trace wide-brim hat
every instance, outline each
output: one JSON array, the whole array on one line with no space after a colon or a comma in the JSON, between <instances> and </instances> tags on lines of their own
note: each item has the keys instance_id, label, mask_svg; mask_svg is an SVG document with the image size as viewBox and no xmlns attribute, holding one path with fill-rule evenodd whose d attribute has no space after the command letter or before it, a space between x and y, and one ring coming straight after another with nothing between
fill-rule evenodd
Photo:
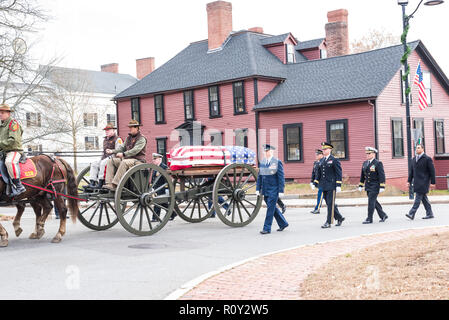
<instances>
[{"instance_id":1,"label":"wide-brim hat","mask_svg":"<svg viewBox=\"0 0 449 320\"><path fill-rule=\"evenodd\" d=\"M131 120L128 125L128 127L140 127L141 125L138 121L134 120Z\"/></svg>"},{"instance_id":2,"label":"wide-brim hat","mask_svg":"<svg viewBox=\"0 0 449 320\"><path fill-rule=\"evenodd\" d=\"M12 111L9 105L5 104L0 104L0 111L6 111L10 112Z\"/></svg>"},{"instance_id":3,"label":"wide-brim hat","mask_svg":"<svg viewBox=\"0 0 449 320\"><path fill-rule=\"evenodd\" d=\"M152 156L154 158L163 158L163 155L162 155L158 153L153 153Z\"/></svg>"},{"instance_id":4,"label":"wide-brim hat","mask_svg":"<svg viewBox=\"0 0 449 320\"><path fill-rule=\"evenodd\" d=\"M264 144L263 147L264 151L272 150L276 150L276 149L275 147L268 144Z\"/></svg>"},{"instance_id":5,"label":"wide-brim hat","mask_svg":"<svg viewBox=\"0 0 449 320\"><path fill-rule=\"evenodd\" d=\"M113 129L113 130L117 129L112 123L108 123L104 129L102 130L109 130Z\"/></svg>"},{"instance_id":6,"label":"wide-brim hat","mask_svg":"<svg viewBox=\"0 0 449 320\"><path fill-rule=\"evenodd\" d=\"M327 142L323 142L321 145L323 150L328 149L333 149L334 147L333 145Z\"/></svg>"}]
</instances>

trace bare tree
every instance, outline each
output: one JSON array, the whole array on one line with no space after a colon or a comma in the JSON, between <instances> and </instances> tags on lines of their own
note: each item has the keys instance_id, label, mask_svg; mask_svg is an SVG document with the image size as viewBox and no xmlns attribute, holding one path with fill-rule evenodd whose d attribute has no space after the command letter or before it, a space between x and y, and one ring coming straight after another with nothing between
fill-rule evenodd
<instances>
[{"instance_id":1,"label":"bare tree","mask_svg":"<svg viewBox=\"0 0 449 320\"><path fill-rule=\"evenodd\" d=\"M366 35L361 38L356 40L351 43L351 53L359 53L381 48L394 45L400 44L400 37L388 32L384 29L379 30L375 30L371 29Z\"/></svg>"}]
</instances>

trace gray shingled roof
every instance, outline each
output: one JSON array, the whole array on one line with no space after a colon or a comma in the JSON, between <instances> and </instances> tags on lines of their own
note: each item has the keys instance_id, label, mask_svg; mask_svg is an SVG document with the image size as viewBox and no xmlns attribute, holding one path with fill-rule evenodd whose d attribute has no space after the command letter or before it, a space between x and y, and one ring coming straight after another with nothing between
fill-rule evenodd
<instances>
[{"instance_id":1,"label":"gray shingled roof","mask_svg":"<svg viewBox=\"0 0 449 320\"><path fill-rule=\"evenodd\" d=\"M296 50L304 50L319 47L319 45L326 39L324 38L320 38L318 39L310 40L301 42L296 46L295 47Z\"/></svg>"},{"instance_id":2,"label":"gray shingled roof","mask_svg":"<svg viewBox=\"0 0 449 320\"><path fill-rule=\"evenodd\" d=\"M136 78L126 74L119 74L106 72L67 68L52 66L51 67L45 66L40 66L40 68L50 68L47 78L51 81L67 87L68 89L77 91L80 90L88 92L104 94L110 94L114 95L126 89L138 81Z\"/></svg>"},{"instance_id":3,"label":"gray shingled roof","mask_svg":"<svg viewBox=\"0 0 449 320\"><path fill-rule=\"evenodd\" d=\"M266 45L274 44L279 43L283 43L287 38L290 34L291 33L286 33L284 34L275 36L271 36L264 38L260 40L260 43L265 46Z\"/></svg>"},{"instance_id":4,"label":"gray shingled roof","mask_svg":"<svg viewBox=\"0 0 449 320\"><path fill-rule=\"evenodd\" d=\"M283 78L285 66L274 55L261 45L261 40L267 36L250 32L233 34L222 50L208 54L208 41L192 43L170 60L137 83L114 97L117 99L136 96L203 86L225 81L256 76L279 78Z\"/></svg>"},{"instance_id":5,"label":"gray shingled roof","mask_svg":"<svg viewBox=\"0 0 449 320\"><path fill-rule=\"evenodd\" d=\"M402 45L390 47L357 54L348 55L287 65L286 80L269 93L254 109L258 110L286 106L298 106L367 98L373 98L378 96L401 67L400 60L403 54L403 49ZM419 40L409 44L413 52L418 45Z\"/></svg>"}]
</instances>

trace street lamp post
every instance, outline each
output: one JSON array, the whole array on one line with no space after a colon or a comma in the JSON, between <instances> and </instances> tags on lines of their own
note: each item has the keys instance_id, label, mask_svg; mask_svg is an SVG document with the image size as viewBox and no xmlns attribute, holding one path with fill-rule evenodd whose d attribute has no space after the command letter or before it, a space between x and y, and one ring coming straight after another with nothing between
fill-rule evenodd
<instances>
[{"instance_id":1,"label":"street lamp post","mask_svg":"<svg viewBox=\"0 0 449 320\"><path fill-rule=\"evenodd\" d=\"M406 122L407 146L408 168L409 172L411 168L412 154L411 129L410 102L409 98L410 96L410 91L408 79L408 76L410 72L408 62L409 48L407 44L407 36L409 25L410 20L417 11L424 0L420 0L418 5L411 15L407 16L404 8L408 5L409 0L398 0L398 5L402 5L403 32L403 34L401 38L404 50L404 55L402 59L404 70L403 78L405 95L406 111ZM438 5L444 2L443 0L429 0L424 3L424 5L431 6ZM412 185L410 183L409 190L409 199L414 199L413 189Z\"/></svg>"}]
</instances>

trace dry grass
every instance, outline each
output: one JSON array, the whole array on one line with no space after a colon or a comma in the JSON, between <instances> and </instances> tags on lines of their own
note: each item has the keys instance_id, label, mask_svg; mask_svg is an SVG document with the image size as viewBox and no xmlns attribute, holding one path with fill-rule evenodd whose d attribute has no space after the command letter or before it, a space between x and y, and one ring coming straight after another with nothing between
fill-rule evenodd
<instances>
[{"instance_id":1,"label":"dry grass","mask_svg":"<svg viewBox=\"0 0 449 320\"><path fill-rule=\"evenodd\" d=\"M429 236L417 237L387 243L377 246L370 247L347 255L339 256L307 278L301 286L301 298L306 299L332 300L351 299L376 300L376 299L401 300L409 299L436 300L449 299L449 270L448 266L449 256L449 233L437 233Z\"/></svg>"}]
</instances>

